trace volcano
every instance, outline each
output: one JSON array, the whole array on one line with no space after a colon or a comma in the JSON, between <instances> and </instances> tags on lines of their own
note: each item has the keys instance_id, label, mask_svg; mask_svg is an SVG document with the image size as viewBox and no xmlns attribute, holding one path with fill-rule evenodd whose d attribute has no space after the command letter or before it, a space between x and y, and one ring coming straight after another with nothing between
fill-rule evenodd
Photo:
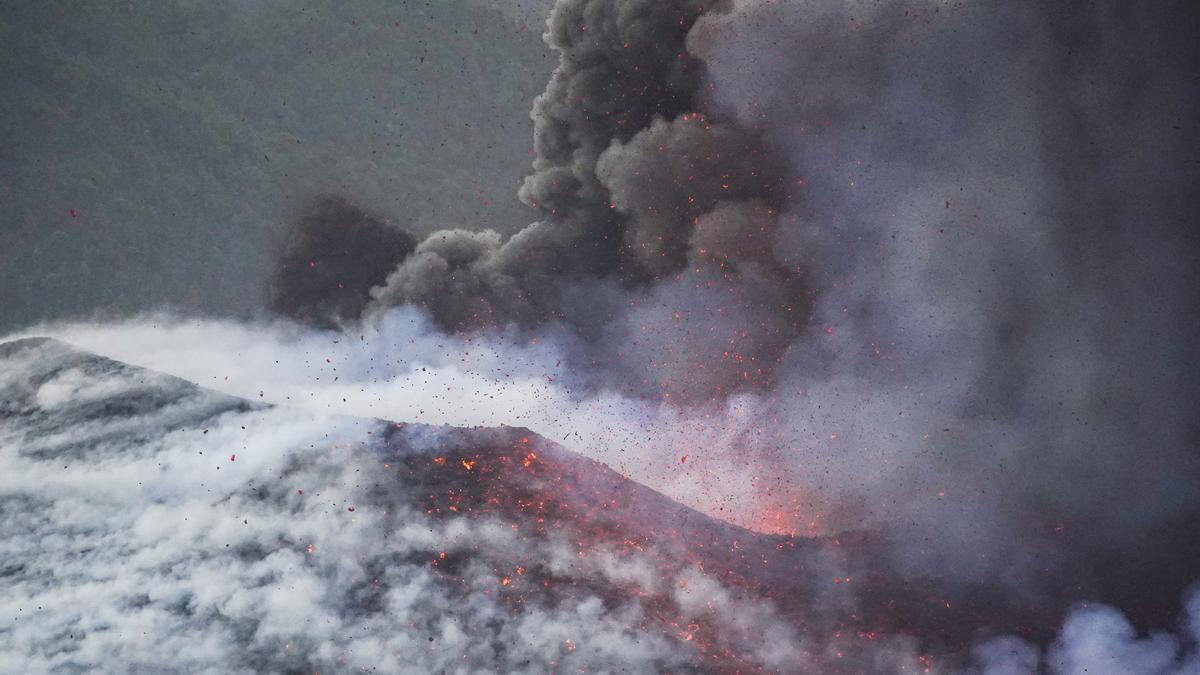
<instances>
[{"instance_id":1,"label":"volcano","mask_svg":"<svg viewBox=\"0 0 1200 675\"><path fill-rule=\"evenodd\" d=\"M936 580L904 581L885 572L889 541L869 532L810 538L760 534L708 517L525 429L442 427L311 413L226 396L179 379L81 351L53 339L26 339L0 345L0 539L3 543L0 657L7 672L110 670L112 666L162 672L929 672L955 662L978 639L1003 631L1043 638L1059 618L1012 606L998 589L976 588L947 602Z\"/></svg>"}]
</instances>

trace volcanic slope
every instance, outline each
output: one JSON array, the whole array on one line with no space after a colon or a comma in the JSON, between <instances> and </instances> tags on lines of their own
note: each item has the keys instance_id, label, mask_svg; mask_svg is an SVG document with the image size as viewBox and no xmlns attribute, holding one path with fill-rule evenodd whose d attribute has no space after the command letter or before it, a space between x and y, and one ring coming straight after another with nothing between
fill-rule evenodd
<instances>
[{"instance_id":1,"label":"volcanic slope","mask_svg":"<svg viewBox=\"0 0 1200 675\"><path fill-rule=\"evenodd\" d=\"M875 568L884 544L864 536L811 539L757 534L706 516L524 429L434 427L306 412L225 396L173 377L83 352L56 340L36 338L0 344L0 586L0 662L13 672L77 671L236 672L578 672L919 672L929 666L923 648L945 653L999 627L986 625L998 612L985 593L963 607L933 609L927 586L898 583ZM922 645L899 633L924 635ZM883 665L879 653L897 654Z\"/></svg>"}]
</instances>

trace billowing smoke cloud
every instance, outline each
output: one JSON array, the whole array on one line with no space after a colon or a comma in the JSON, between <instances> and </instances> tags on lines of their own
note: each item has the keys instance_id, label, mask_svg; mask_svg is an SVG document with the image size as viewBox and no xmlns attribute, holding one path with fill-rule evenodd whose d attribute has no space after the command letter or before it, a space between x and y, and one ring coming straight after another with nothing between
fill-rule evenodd
<instances>
[{"instance_id":1,"label":"billowing smoke cloud","mask_svg":"<svg viewBox=\"0 0 1200 675\"><path fill-rule=\"evenodd\" d=\"M409 233L372 217L339 195L324 195L312 201L289 236L280 264L269 282L269 303L272 310L285 316L324 327L333 327L361 316L370 299L369 290L384 281L389 273L414 250L416 241Z\"/></svg>"},{"instance_id":2,"label":"billowing smoke cloud","mask_svg":"<svg viewBox=\"0 0 1200 675\"><path fill-rule=\"evenodd\" d=\"M773 255L777 214L789 196L784 167L758 134L697 112L704 67L685 47L694 22L706 12L726 9L729 3L710 0L612 2L608 0L560 1L548 22L547 40L561 60L546 90L534 103L535 161L520 195L542 218L505 241L493 231L444 230L433 234L374 293L376 311L400 304L421 306L446 331L557 326L579 339L568 359L574 368L595 373L596 383L633 394L690 401L724 397L728 392L770 382L775 365L802 328L805 314L798 271Z\"/></svg>"}]
</instances>

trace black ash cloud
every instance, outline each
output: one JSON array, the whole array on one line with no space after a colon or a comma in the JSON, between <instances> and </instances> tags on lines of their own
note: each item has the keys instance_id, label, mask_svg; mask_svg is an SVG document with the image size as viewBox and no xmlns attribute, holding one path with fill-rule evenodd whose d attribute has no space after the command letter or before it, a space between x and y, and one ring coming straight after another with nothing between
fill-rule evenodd
<instances>
[{"instance_id":1,"label":"black ash cloud","mask_svg":"<svg viewBox=\"0 0 1200 675\"><path fill-rule=\"evenodd\" d=\"M492 231L445 230L432 234L373 292L375 312L403 303L423 307L445 331L561 328L578 340L570 364L605 386L633 394L689 401L714 399L770 380L787 346L802 332L806 307L798 271L771 255L779 211L789 198L789 184L781 161L756 133L699 111L705 68L685 47L694 22L706 12L726 9L729 3L697 0L681 2L560 1L548 22L547 40L561 58L549 85L534 105L535 169L519 192L522 200L540 213L541 219L505 240ZM662 285L679 286L688 304L655 296ZM638 314L650 310L653 328Z\"/></svg>"},{"instance_id":2,"label":"black ash cloud","mask_svg":"<svg viewBox=\"0 0 1200 675\"><path fill-rule=\"evenodd\" d=\"M324 195L311 202L290 234L278 267L269 283L269 306L274 312L323 327L335 327L360 316L370 300L370 289L384 282L390 272L412 252L416 245L416 239L404 230L371 216L340 195Z\"/></svg>"}]
</instances>

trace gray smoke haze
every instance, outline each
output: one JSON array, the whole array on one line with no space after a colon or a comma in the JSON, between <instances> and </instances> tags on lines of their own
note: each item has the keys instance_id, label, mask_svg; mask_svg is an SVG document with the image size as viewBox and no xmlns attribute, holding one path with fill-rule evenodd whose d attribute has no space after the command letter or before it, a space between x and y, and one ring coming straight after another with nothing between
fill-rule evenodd
<instances>
[{"instance_id":1,"label":"gray smoke haze","mask_svg":"<svg viewBox=\"0 0 1200 675\"><path fill-rule=\"evenodd\" d=\"M735 12L705 19L689 40L711 74L706 103L758 132L789 159L806 186L789 209L783 255L802 256L819 302L813 319L829 331L828 340L800 342L778 379L785 384L768 408L781 446L823 428L838 439L784 462L807 491L842 491L841 505L859 503L859 518L889 522L899 538L910 537L914 568L933 564L964 581L1000 573L1034 596L1051 597L1062 583L1100 594L1145 616L1169 616L1177 590L1200 575L1200 544L1194 524L1200 512L1200 455L1197 451L1197 263L1195 138L1194 35L1172 29L1172 23L1195 23L1195 11L1180 4L1146 11L1114 3L1078 8L834 2L793 3L745 2Z\"/></svg>"}]
</instances>

